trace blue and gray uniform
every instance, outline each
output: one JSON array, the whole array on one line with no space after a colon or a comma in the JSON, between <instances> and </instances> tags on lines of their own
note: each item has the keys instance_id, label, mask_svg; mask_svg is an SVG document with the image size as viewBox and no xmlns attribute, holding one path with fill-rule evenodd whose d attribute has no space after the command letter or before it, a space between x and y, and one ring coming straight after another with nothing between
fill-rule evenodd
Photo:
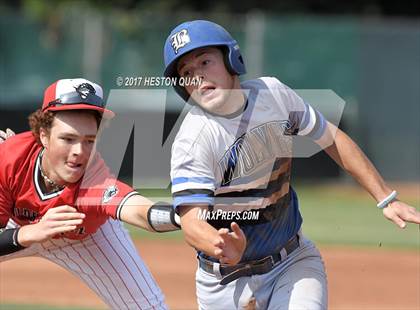
<instances>
[{"instance_id":1,"label":"blue and gray uniform","mask_svg":"<svg viewBox=\"0 0 420 310\"><path fill-rule=\"evenodd\" d=\"M235 211L239 214L234 219L240 226L247 237L247 246L241 262L254 261L278 252L301 230L302 221L296 194L290 184L291 165L293 152L293 136L299 135L318 140L325 131L327 122L321 114L306 103L292 90L273 77L265 77L244 82L241 85L247 100L244 110L232 115L220 117L209 113L196 106L192 108L185 118L172 147L171 176L175 208L188 204L208 204L211 210ZM231 220L217 218L207 221L216 228L229 227ZM205 303L211 308L211 297L198 296L200 308L206 309ZM251 220L240 217L246 211L258 211L258 217ZM319 258L320 273L326 278L319 255L311 253ZM197 292L200 292L200 269L197 275ZM208 283L202 286L204 293L208 287ZM221 295L216 305L220 308ZM311 250L316 250L311 243ZM253 290L252 295L259 294Z\"/></svg>"}]
</instances>

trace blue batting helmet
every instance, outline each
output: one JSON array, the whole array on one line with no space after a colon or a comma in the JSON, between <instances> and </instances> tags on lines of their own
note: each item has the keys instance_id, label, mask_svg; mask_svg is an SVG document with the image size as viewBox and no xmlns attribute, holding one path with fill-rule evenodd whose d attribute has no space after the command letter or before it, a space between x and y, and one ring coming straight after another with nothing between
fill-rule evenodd
<instances>
[{"instance_id":1,"label":"blue batting helmet","mask_svg":"<svg viewBox=\"0 0 420 310\"><path fill-rule=\"evenodd\" d=\"M210 46L220 46L226 48L225 61L228 71L232 74L240 75L246 73L245 66L240 51L238 43L224 28L217 24L206 20L197 20L182 23L172 30L165 43L164 50L164 58L165 66L164 77L178 77L177 66L178 60L184 55L198 48ZM174 87L178 94L186 101L190 98L184 87L176 85Z\"/></svg>"}]
</instances>

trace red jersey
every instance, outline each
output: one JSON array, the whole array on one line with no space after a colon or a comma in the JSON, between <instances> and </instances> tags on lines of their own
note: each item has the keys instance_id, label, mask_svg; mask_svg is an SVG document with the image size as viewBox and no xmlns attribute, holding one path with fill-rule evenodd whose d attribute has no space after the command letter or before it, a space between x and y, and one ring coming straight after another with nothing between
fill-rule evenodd
<instances>
[{"instance_id":1,"label":"red jersey","mask_svg":"<svg viewBox=\"0 0 420 310\"><path fill-rule=\"evenodd\" d=\"M117 180L111 173L99 153L96 153L88 166L82 179L56 192L44 193L40 185L43 180L40 174L41 156L44 148L37 143L31 132L26 132L10 138L0 145L0 227L5 227L10 218L20 225L25 225L38 222L48 209L64 205L74 206L78 211L86 214L84 221L75 231L65 234L65 238L76 239L82 239L93 233L110 217L118 220L120 208L130 196L137 194L131 187Z\"/></svg>"}]
</instances>

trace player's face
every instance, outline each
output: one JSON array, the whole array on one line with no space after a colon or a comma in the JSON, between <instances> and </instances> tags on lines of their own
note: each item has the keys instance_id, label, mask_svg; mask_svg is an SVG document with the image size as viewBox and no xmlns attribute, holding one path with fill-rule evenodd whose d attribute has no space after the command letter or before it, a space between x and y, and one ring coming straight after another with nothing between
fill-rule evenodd
<instances>
[{"instance_id":1,"label":"player's face","mask_svg":"<svg viewBox=\"0 0 420 310\"><path fill-rule=\"evenodd\" d=\"M42 167L49 178L59 185L64 185L77 182L83 175L93 148L97 132L97 123L95 118L92 114L75 111L67 111L57 113L54 119L49 135L41 128L40 137L45 149L42 162Z\"/></svg>"},{"instance_id":2,"label":"player's face","mask_svg":"<svg viewBox=\"0 0 420 310\"><path fill-rule=\"evenodd\" d=\"M199 85L187 84L186 88L187 92L191 95L192 99L204 109L216 114L223 115L229 114L238 110L237 106L243 104L240 101L243 96L240 90L239 78L235 75L231 75L226 68L224 63L223 54L220 49L212 47L205 47L194 50L182 57L178 63L177 69L180 76L189 79L200 79L201 83ZM232 99L237 99L239 93L239 102Z\"/></svg>"}]
</instances>

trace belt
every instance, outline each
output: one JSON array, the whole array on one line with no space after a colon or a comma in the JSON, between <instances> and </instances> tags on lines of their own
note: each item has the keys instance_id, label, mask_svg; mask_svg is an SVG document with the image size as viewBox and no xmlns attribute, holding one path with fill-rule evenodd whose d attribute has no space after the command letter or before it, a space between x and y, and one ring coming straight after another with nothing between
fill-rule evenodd
<instances>
[{"instance_id":1,"label":"belt","mask_svg":"<svg viewBox=\"0 0 420 310\"><path fill-rule=\"evenodd\" d=\"M207 272L215 275L221 278L220 285L225 285L241 277L262 274L264 274L272 270L275 264L279 262L283 262L291 253L299 247L299 235L297 234L289 240L283 248L278 252L260 259L241 263L233 266L226 265L222 265L216 262L211 261L203 257L198 256L200 268Z\"/></svg>"}]
</instances>

